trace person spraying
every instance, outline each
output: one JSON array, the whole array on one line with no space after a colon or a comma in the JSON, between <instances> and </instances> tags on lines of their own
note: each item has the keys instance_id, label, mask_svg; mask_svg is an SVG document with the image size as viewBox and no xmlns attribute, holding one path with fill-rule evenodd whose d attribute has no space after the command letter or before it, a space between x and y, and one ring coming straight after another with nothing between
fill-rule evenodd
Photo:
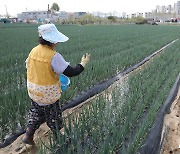
<instances>
[{"instance_id":1,"label":"person spraying","mask_svg":"<svg viewBox=\"0 0 180 154\"><path fill-rule=\"evenodd\" d=\"M87 63L89 63L90 58L90 54L86 53L86 54L82 56L81 62L74 67L71 66L69 62L66 62L62 55L58 53L54 50L56 46L59 42L66 42L69 38L63 34L58 30L54 24L45 24L38 27L39 39L39 45L33 48L29 54L28 58L26 59L27 77L27 86L28 94L31 100L31 104L30 109L28 114L28 118L26 132L23 139L23 143L33 145L35 144L33 139L35 131L39 128L42 123L46 122L48 126L56 137L56 131L61 129L63 126L61 106L59 100L61 96L62 91L60 87L60 83L59 78L60 74L64 74L68 77L78 76L84 69Z\"/></svg>"}]
</instances>

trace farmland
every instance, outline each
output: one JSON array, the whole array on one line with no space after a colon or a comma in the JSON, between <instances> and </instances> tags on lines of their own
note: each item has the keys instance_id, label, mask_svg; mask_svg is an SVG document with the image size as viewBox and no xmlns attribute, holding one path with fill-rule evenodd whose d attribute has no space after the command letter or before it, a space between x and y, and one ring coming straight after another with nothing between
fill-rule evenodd
<instances>
[{"instance_id":1,"label":"farmland","mask_svg":"<svg viewBox=\"0 0 180 154\"><path fill-rule=\"evenodd\" d=\"M180 62L178 64L180 43L179 41L170 47L161 55L154 59L152 63L145 68L142 73L137 73L128 78L128 92L124 94L123 99L118 97L120 96L118 89L114 91L111 110L107 109L109 103L102 99L98 99L95 103L83 112L81 120L74 120L73 126L77 126L70 130L71 123L66 129L67 136L74 134L80 135L74 137L73 143L78 143L79 149L74 149L75 145L71 144L68 150L71 151L75 150L81 152L83 148L89 151L101 152L110 151L127 150L126 146L130 144L128 152L136 151L142 143L147 131L152 125L156 114L166 97L175 79L179 72L179 68ZM87 52L91 54L91 61L83 73L79 76L71 79L71 86L63 95L60 102L64 104L69 100L73 98L82 91L86 91L92 86L109 78L128 67L140 61L173 40L179 38L180 30L178 26L146 26L128 25L80 26L67 26L57 25L58 29L70 38L69 42L59 44L56 51L62 54L66 61L70 61L72 66L79 63L82 55ZM27 95L26 86L26 76L25 61L31 49L37 45L38 36L37 31L38 25L22 25L9 25L0 27L0 70L1 74L0 79L0 111L1 115L0 120L0 138L2 139L9 133L15 132L18 127L24 127L26 121L25 117L29 107L30 101ZM110 127L113 125L105 122L104 118L110 120L115 118L114 125L118 127ZM81 142L91 142L92 147L87 144L82 148ZM94 146L94 142L102 146L100 150ZM102 116L104 110L107 110L107 115ZM123 144L125 137L127 140L127 144ZM64 141L62 140L58 143L63 145ZM116 105L121 106L117 111ZM99 131L103 127L106 131ZM96 118L96 123L92 120ZM138 125L142 122L142 126ZM89 127L93 124L93 128ZM122 130L120 134L118 130Z\"/></svg>"},{"instance_id":2,"label":"farmland","mask_svg":"<svg viewBox=\"0 0 180 154\"><path fill-rule=\"evenodd\" d=\"M44 151L55 151L59 150L63 153L72 153L75 151L78 153L116 153L116 152L132 154L137 153L147 135L148 131L154 122L157 113L159 109L164 102L179 72L179 68L180 64L178 62L180 54L179 52L180 44L180 40L173 45L165 50L161 55L154 58L152 62L144 67L140 72L138 71L124 78L117 87L113 90L111 99L100 97L90 105L83 108L78 117L74 116L65 128L65 133L63 137L61 136L56 144L52 144ZM66 144L70 138L71 140L70 144L66 146Z\"/></svg>"}]
</instances>

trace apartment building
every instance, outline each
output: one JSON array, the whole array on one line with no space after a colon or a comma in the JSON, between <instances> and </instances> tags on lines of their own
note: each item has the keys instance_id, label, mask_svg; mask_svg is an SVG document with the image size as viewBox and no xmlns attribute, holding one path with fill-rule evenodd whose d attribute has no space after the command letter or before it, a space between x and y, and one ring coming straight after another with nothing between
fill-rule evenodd
<instances>
[{"instance_id":1,"label":"apartment building","mask_svg":"<svg viewBox=\"0 0 180 154\"><path fill-rule=\"evenodd\" d=\"M180 1L176 1L178 2L174 4L176 5L173 6L175 6L175 10L176 18L180 18Z\"/></svg>"}]
</instances>

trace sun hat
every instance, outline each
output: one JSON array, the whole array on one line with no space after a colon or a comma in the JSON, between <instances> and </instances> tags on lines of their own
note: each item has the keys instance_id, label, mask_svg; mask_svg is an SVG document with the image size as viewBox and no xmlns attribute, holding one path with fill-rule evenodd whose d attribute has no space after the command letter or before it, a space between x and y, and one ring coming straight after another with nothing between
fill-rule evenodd
<instances>
[{"instance_id":1,"label":"sun hat","mask_svg":"<svg viewBox=\"0 0 180 154\"><path fill-rule=\"evenodd\" d=\"M58 30L54 24L43 24L45 25L40 25L38 28L38 32L40 37L44 38L43 39L52 43L55 44L59 42L66 42L69 38L63 34L59 31Z\"/></svg>"}]
</instances>

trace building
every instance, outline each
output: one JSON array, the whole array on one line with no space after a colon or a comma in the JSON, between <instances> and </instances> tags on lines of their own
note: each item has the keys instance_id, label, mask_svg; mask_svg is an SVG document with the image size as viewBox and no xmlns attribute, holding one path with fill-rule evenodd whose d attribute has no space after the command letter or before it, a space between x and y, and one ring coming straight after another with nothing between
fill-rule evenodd
<instances>
[{"instance_id":1,"label":"building","mask_svg":"<svg viewBox=\"0 0 180 154\"><path fill-rule=\"evenodd\" d=\"M158 5L156 7L156 13L161 13L161 7L162 6Z\"/></svg>"},{"instance_id":2,"label":"building","mask_svg":"<svg viewBox=\"0 0 180 154\"><path fill-rule=\"evenodd\" d=\"M139 13L138 11L137 16L138 17L143 17L144 14L143 13Z\"/></svg>"},{"instance_id":3,"label":"building","mask_svg":"<svg viewBox=\"0 0 180 154\"><path fill-rule=\"evenodd\" d=\"M166 13L167 9L165 5L162 6L158 5L156 7L156 13Z\"/></svg>"},{"instance_id":4,"label":"building","mask_svg":"<svg viewBox=\"0 0 180 154\"><path fill-rule=\"evenodd\" d=\"M123 12L122 14L122 18L127 18L127 16L126 12Z\"/></svg>"},{"instance_id":5,"label":"building","mask_svg":"<svg viewBox=\"0 0 180 154\"><path fill-rule=\"evenodd\" d=\"M148 19L153 19L154 17L153 13L151 12L145 12L145 18Z\"/></svg>"},{"instance_id":6,"label":"building","mask_svg":"<svg viewBox=\"0 0 180 154\"><path fill-rule=\"evenodd\" d=\"M75 18L78 18L85 15L87 13L85 12L75 12L73 13Z\"/></svg>"},{"instance_id":7,"label":"building","mask_svg":"<svg viewBox=\"0 0 180 154\"><path fill-rule=\"evenodd\" d=\"M165 14L166 12L166 6L165 5L161 6L161 8L162 12L160 12Z\"/></svg>"},{"instance_id":8,"label":"building","mask_svg":"<svg viewBox=\"0 0 180 154\"><path fill-rule=\"evenodd\" d=\"M173 9L171 5L168 5L166 9L167 14L168 13L172 13Z\"/></svg>"},{"instance_id":9,"label":"building","mask_svg":"<svg viewBox=\"0 0 180 154\"><path fill-rule=\"evenodd\" d=\"M31 21L29 20L43 21L48 18L49 18L49 12L47 11L27 11L25 12L20 13L22 14L17 14L18 20L21 21L29 21L27 20Z\"/></svg>"},{"instance_id":10,"label":"building","mask_svg":"<svg viewBox=\"0 0 180 154\"><path fill-rule=\"evenodd\" d=\"M176 18L180 18L180 1L179 1L176 3L175 3L174 7L175 5L175 10Z\"/></svg>"},{"instance_id":11,"label":"building","mask_svg":"<svg viewBox=\"0 0 180 154\"><path fill-rule=\"evenodd\" d=\"M75 18L79 18L87 13L85 12L81 12L69 13L64 11L54 12L56 11L52 11L48 10L50 11L32 11L22 12L22 13L17 15L18 17L18 21L31 22L33 21L38 22L43 22L48 21L55 22L59 20L64 20L69 18L69 16L73 14L73 15Z\"/></svg>"},{"instance_id":12,"label":"building","mask_svg":"<svg viewBox=\"0 0 180 154\"><path fill-rule=\"evenodd\" d=\"M68 18L69 13L64 11L59 11L61 12L57 13L59 17L59 19L64 20Z\"/></svg>"},{"instance_id":13,"label":"building","mask_svg":"<svg viewBox=\"0 0 180 154\"><path fill-rule=\"evenodd\" d=\"M134 14L131 14L131 18L133 18L137 17L136 13L132 13Z\"/></svg>"}]
</instances>

